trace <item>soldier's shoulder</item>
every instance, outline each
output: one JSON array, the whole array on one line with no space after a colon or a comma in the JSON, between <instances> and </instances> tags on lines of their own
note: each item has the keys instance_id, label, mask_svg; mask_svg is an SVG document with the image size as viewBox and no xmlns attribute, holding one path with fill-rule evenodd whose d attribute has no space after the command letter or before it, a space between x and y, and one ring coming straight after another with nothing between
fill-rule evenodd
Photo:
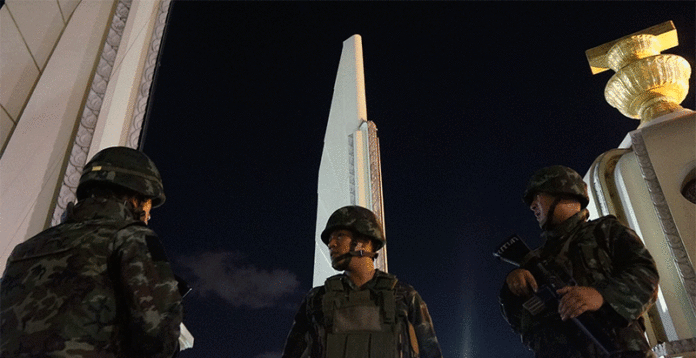
<instances>
[{"instance_id":1,"label":"soldier's shoulder","mask_svg":"<svg viewBox=\"0 0 696 358\"><path fill-rule=\"evenodd\" d=\"M604 215L606 216L599 217L592 220L590 220L587 222L593 224L597 225L600 225L605 224L603 225L616 224L620 224L616 216L612 215Z\"/></svg>"},{"instance_id":2,"label":"soldier's shoulder","mask_svg":"<svg viewBox=\"0 0 696 358\"><path fill-rule=\"evenodd\" d=\"M73 223L71 224L61 224L47 229L19 244L15 247L9 259L11 261L27 258L39 257L48 253L63 252L82 243L81 239L85 234L90 233L90 229L81 223Z\"/></svg>"},{"instance_id":3,"label":"soldier's shoulder","mask_svg":"<svg viewBox=\"0 0 696 358\"><path fill-rule=\"evenodd\" d=\"M314 287L308 291L305 298L309 300L322 295L325 294L326 290L324 286L322 285L323 286Z\"/></svg>"},{"instance_id":4,"label":"soldier's shoulder","mask_svg":"<svg viewBox=\"0 0 696 358\"><path fill-rule=\"evenodd\" d=\"M607 233L613 230L628 228L618 220L615 216L611 215L607 215L601 217L586 221L580 227L581 232L591 233L595 233L602 232Z\"/></svg>"},{"instance_id":5,"label":"soldier's shoulder","mask_svg":"<svg viewBox=\"0 0 696 358\"><path fill-rule=\"evenodd\" d=\"M395 289L404 291L408 292L417 293L416 289L411 285L403 281L397 281L395 287Z\"/></svg>"},{"instance_id":6,"label":"soldier's shoulder","mask_svg":"<svg viewBox=\"0 0 696 358\"><path fill-rule=\"evenodd\" d=\"M118 231L129 232L135 232L148 234L152 235L156 235L152 229L147 226L144 222L137 220L129 220L121 222L118 226Z\"/></svg>"},{"instance_id":7,"label":"soldier's shoulder","mask_svg":"<svg viewBox=\"0 0 696 358\"><path fill-rule=\"evenodd\" d=\"M595 231L598 229L606 233L612 233L612 235L627 232L632 235L635 234L633 230L621 221L616 217L612 215L607 215L587 222Z\"/></svg>"},{"instance_id":8,"label":"soldier's shoulder","mask_svg":"<svg viewBox=\"0 0 696 358\"><path fill-rule=\"evenodd\" d=\"M148 238L154 239L158 239L157 234L143 222L134 220L130 220L119 223L116 228L116 235L117 239L126 240L126 241L135 239L136 240L148 240Z\"/></svg>"},{"instance_id":9,"label":"soldier's shoulder","mask_svg":"<svg viewBox=\"0 0 696 358\"><path fill-rule=\"evenodd\" d=\"M378 269L376 269L375 272L375 278L379 279L386 280L398 281L398 279L394 274L382 271Z\"/></svg>"},{"instance_id":10,"label":"soldier's shoulder","mask_svg":"<svg viewBox=\"0 0 696 358\"><path fill-rule=\"evenodd\" d=\"M401 280L396 280L394 287L394 290L397 296L401 296L410 301L413 296L419 296L418 292L413 286L406 282ZM394 279L396 279L393 275Z\"/></svg>"},{"instance_id":11,"label":"soldier's shoulder","mask_svg":"<svg viewBox=\"0 0 696 358\"><path fill-rule=\"evenodd\" d=\"M316 311L317 307L321 307L321 302L326 292L324 285L312 288L305 296L304 303L309 311Z\"/></svg>"}]
</instances>

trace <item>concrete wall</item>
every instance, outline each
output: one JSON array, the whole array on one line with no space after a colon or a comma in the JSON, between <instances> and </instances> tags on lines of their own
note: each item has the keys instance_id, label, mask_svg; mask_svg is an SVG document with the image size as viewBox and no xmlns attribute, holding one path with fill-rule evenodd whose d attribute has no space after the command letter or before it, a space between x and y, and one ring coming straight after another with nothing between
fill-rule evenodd
<instances>
[{"instance_id":1,"label":"concrete wall","mask_svg":"<svg viewBox=\"0 0 696 358\"><path fill-rule=\"evenodd\" d=\"M56 222L67 202L72 201L82 165L98 150L115 145L137 146L161 38L170 1L119 0L82 1L10 0L0 10L0 23L2 60L0 64L0 138L3 150L0 159L0 272L4 271L5 262L14 246Z\"/></svg>"},{"instance_id":2,"label":"concrete wall","mask_svg":"<svg viewBox=\"0 0 696 358\"><path fill-rule=\"evenodd\" d=\"M597 159L585 178L590 188L591 198L590 208L592 218L609 214L615 215L638 233L655 259L661 277L658 301L649 316L649 335L652 344L662 341L681 341L684 348L696 334L696 278L693 261L696 257L696 205L685 198L681 192L685 181L696 171L696 112L686 110L657 118L629 134L621 149L612 150Z\"/></svg>"},{"instance_id":3,"label":"concrete wall","mask_svg":"<svg viewBox=\"0 0 696 358\"><path fill-rule=\"evenodd\" d=\"M25 0L21 1L9 0L0 10L0 52L2 56L0 63L0 122L0 154L4 149L11 134L18 122L31 94L46 66L48 61L80 0L45 1Z\"/></svg>"},{"instance_id":4,"label":"concrete wall","mask_svg":"<svg viewBox=\"0 0 696 358\"><path fill-rule=\"evenodd\" d=\"M84 2L78 4L64 28L60 25L63 21L56 2L40 1L10 1L3 9L3 21L11 15L19 33L14 36L24 40L11 44L9 52L25 58L24 63L8 65L24 69L34 67L41 72L35 80L9 77L11 85L21 90L22 95L14 97L3 94L3 108L7 108L10 118L14 120L14 129L7 139L0 163L0 259L3 271L7 256L15 245L45 228L53 208L54 199L61 180L67 154L71 147L75 130L86 95L114 6L114 1ZM45 28L41 21L52 21L47 39L33 39L19 35L42 33L28 30L32 24ZM52 13L52 17L44 18L34 22L32 16L46 16L41 9ZM2 87L5 92L4 77ZM7 72L15 71L8 67Z\"/></svg>"}]
</instances>

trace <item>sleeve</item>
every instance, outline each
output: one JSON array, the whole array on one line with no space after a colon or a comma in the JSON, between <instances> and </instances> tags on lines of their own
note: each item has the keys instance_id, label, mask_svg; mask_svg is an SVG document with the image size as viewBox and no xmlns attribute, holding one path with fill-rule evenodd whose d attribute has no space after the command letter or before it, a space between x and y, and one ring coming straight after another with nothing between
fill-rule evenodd
<instances>
[{"instance_id":1,"label":"sleeve","mask_svg":"<svg viewBox=\"0 0 696 358\"><path fill-rule=\"evenodd\" d=\"M506 283L503 283L503 286L500 291L499 296L499 301L501 313L514 332L521 334L523 310L522 305L523 303L521 298L512 293Z\"/></svg>"},{"instance_id":2,"label":"sleeve","mask_svg":"<svg viewBox=\"0 0 696 358\"><path fill-rule=\"evenodd\" d=\"M442 355L440 346L436 336L432 320L426 305L420 295L413 289L409 298L409 310L408 315L410 323L412 324L417 338L420 356L422 358L441 358Z\"/></svg>"},{"instance_id":3,"label":"sleeve","mask_svg":"<svg viewBox=\"0 0 696 358\"><path fill-rule=\"evenodd\" d=\"M303 300L295 316L293 324L286 340L282 356L282 358L298 358L302 357L309 344L308 340L310 327L310 323L307 316L307 305L309 294Z\"/></svg>"},{"instance_id":4,"label":"sleeve","mask_svg":"<svg viewBox=\"0 0 696 358\"><path fill-rule=\"evenodd\" d=\"M606 303L617 313L629 322L638 318L655 302L659 277L654 260L637 235L634 231L613 220L608 223L602 223L604 231L607 236L607 242L612 264L611 273L604 279L596 283L595 287L602 295Z\"/></svg>"},{"instance_id":5,"label":"sleeve","mask_svg":"<svg viewBox=\"0 0 696 358\"><path fill-rule=\"evenodd\" d=\"M138 226L130 226L120 231L117 237L118 242L117 253L119 270L120 294L125 315L124 319L126 340L124 348L134 356L163 357L171 357L178 352L178 341L183 313L178 285L158 238L151 230Z\"/></svg>"}]
</instances>

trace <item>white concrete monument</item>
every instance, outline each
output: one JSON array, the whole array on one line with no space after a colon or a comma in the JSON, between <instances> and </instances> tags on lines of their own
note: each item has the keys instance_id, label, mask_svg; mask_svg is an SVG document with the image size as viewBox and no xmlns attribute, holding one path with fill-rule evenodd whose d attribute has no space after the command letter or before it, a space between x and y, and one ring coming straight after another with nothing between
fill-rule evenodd
<instances>
[{"instance_id":1,"label":"white concrete monument","mask_svg":"<svg viewBox=\"0 0 696 358\"><path fill-rule=\"evenodd\" d=\"M696 257L696 112L679 106L688 93L691 70L689 63L679 56L659 53L679 44L673 22L669 21L591 49L586 52L593 74L612 68L616 72L605 88L605 99L624 115L642 121L637 129L629 133L617 149L611 150L598 157L584 178L589 185L591 218L613 214L637 232L655 259L660 276L660 281L657 304L648 312L646 321L648 337L657 355L668 357L696 357L696 274L694 268Z\"/></svg>"},{"instance_id":2,"label":"white concrete monument","mask_svg":"<svg viewBox=\"0 0 696 358\"><path fill-rule=\"evenodd\" d=\"M379 142L376 134L377 130L374 123L367 119L361 36L355 35L343 42L343 48L339 64L324 142L318 181L318 204L315 243L315 257L313 287L324 284L325 279L337 273L331 266L331 260L327 247L321 240L320 234L324 229L330 215L338 208L349 205L358 205L372 210L384 224ZM387 272L386 246L380 250L375 267L383 271Z\"/></svg>"},{"instance_id":3,"label":"white concrete monument","mask_svg":"<svg viewBox=\"0 0 696 358\"><path fill-rule=\"evenodd\" d=\"M83 165L99 150L113 146L139 147L144 119L171 0L34 1L8 0L0 10L0 161L0 272L4 272L6 261L15 246L50 226L57 224L67 204L75 199L75 192ZM181 350L193 346L193 338L182 324Z\"/></svg>"}]
</instances>

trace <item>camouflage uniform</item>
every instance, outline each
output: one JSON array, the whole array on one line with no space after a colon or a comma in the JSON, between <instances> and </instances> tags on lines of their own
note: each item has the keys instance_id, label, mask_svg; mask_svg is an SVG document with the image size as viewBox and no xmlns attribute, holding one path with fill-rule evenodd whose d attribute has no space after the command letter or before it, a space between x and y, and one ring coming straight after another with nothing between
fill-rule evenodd
<instances>
[{"instance_id":1,"label":"camouflage uniform","mask_svg":"<svg viewBox=\"0 0 696 358\"><path fill-rule=\"evenodd\" d=\"M409 285L396 280L393 275L376 270L374 277L363 286L362 290L376 291L375 287L380 279L389 279L395 281L394 292L397 322L400 326L399 334L396 340L396 358L411 358L420 357L427 358L442 357L440 347L436 337L432 322L425 303L415 289ZM296 316L284 348L283 358L297 358L301 357L328 358L326 350L327 334L332 329L327 323L323 308L323 298L326 294L327 286L323 285L312 289L305 297ZM355 291L360 290L345 274L340 274L326 280L338 278L346 291ZM417 344L411 343L412 338L416 340ZM418 348L419 354L413 351Z\"/></svg>"},{"instance_id":2,"label":"camouflage uniform","mask_svg":"<svg viewBox=\"0 0 696 358\"><path fill-rule=\"evenodd\" d=\"M543 232L544 245L535 251L545 265L561 267L581 286L593 287L603 296L605 303L597 312L624 353L611 357L644 357L649 348L644 336L644 329L641 315L655 302L658 280L658 273L653 259L634 231L624 226L613 216L607 216L587 222L587 210L583 210L550 230ZM581 332L569 321L562 322L557 311L548 309L534 317L521 306L527 298L514 296L505 283L501 291L500 301L503 314L515 332L520 334L523 342L536 353L536 357L551 358L567 357L572 358L604 357L603 353Z\"/></svg>"},{"instance_id":3,"label":"camouflage uniform","mask_svg":"<svg viewBox=\"0 0 696 358\"><path fill-rule=\"evenodd\" d=\"M177 289L177 284L156 234L136 218L130 206L116 200L97 198L89 198L79 202L68 214L66 222L45 231L17 246L10 256L1 282L0 299L0 322L1 326L0 357L170 357L178 351L179 326L182 320L181 297Z\"/></svg>"},{"instance_id":4,"label":"camouflage uniform","mask_svg":"<svg viewBox=\"0 0 696 358\"><path fill-rule=\"evenodd\" d=\"M555 198L546 215L548 219L542 224L544 244L534 252L544 266L569 275L577 285L596 289L603 297L604 303L597 312L584 313L598 318L609 335L617 343L620 353L612 355L613 358L644 357L649 348L644 336L644 328L641 316L655 301L659 279L657 270L653 259L634 231L624 226L614 216L607 216L587 222L588 212L585 208L589 201L587 186L577 172L565 166L556 165L540 169L530 179L522 199L529 207L537 193L549 194ZM578 358L605 357L604 353L569 320L563 323L557 309L548 309L534 316L521 306L528 298L514 295L505 283L500 294L502 313L515 332L520 334L523 342L541 358ZM556 205L564 198L572 198L581 204L581 211L555 226L550 225ZM532 272L531 262L523 263L521 267Z\"/></svg>"}]
</instances>

